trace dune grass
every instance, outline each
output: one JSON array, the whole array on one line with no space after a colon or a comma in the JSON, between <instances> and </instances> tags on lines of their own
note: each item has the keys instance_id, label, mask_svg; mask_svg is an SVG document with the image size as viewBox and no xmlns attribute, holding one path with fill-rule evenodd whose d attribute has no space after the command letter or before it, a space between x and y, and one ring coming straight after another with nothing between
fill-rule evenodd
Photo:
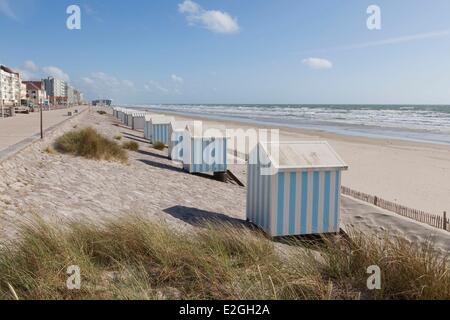
<instances>
[{"instance_id":1,"label":"dune grass","mask_svg":"<svg viewBox=\"0 0 450 320\"><path fill-rule=\"evenodd\" d=\"M114 139L119 141L122 140L123 137L120 135L116 135L114 138Z\"/></svg>"},{"instance_id":2,"label":"dune grass","mask_svg":"<svg viewBox=\"0 0 450 320\"><path fill-rule=\"evenodd\" d=\"M122 144L122 148L127 149L125 150L133 151L135 152L139 150L139 144L137 142L133 141L129 141Z\"/></svg>"},{"instance_id":3,"label":"dune grass","mask_svg":"<svg viewBox=\"0 0 450 320\"><path fill-rule=\"evenodd\" d=\"M57 151L83 157L90 159L101 160L114 160L122 162L127 162L127 154L117 143L108 139L101 135L94 129L89 127L84 129L71 131L63 135L56 140L54 146Z\"/></svg>"},{"instance_id":4,"label":"dune grass","mask_svg":"<svg viewBox=\"0 0 450 320\"><path fill-rule=\"evenodd\" d=\"M47 154L52 155L58 154L57 153L53 146L49 145L50 146L47 146L44 150Z\"/></svg>"},{"instance_id":5,"label":"dune grass","mask_svg":"<svg viewBox=\"0 0 450 320\"><path fill-rule=\"evenodd\" d=\"M358 233L352 234L352 243L343 239L336 241L325 240L320 245L308 244L294 240L288 246L273 242L260 232L248 228L229 225L208 224L189 234L178 232L161 222L155 223L136 215L106 220L100 224L73 221L63 224L53 225L37 219L20 227L19 240L0 243L0 299L278 299L450 299L450 277L448 259L437 254L428 245L414 246L404 240L390 238L381 241ZM382 271L382 290L369 291L366 286L366 267L377 263ZM82 281L80 290L67 290L66 285L67 277L66 270L69 265L78 265L81 271Z\"/></svg>"},{"instance_id":6,"label":"dune grass","mask_svg":"<svg viewBox=\"0 0 450 320\"><path fill-rule=\"evenodd\" d=\"M108 113L105 111L101 110L96 112L101 115L105 115Z\"/></svg>"},{"instance_id":7,"label":"dune grass","mask_svg":"<svg viewBox=\"0 0 450 320\"><path fill-rule=\"evenodd\" d=\"M157 141L155 141L152 145L154 149L161 151L165 149L165 144L161 142Z\"/></svg>"}]
</instances>

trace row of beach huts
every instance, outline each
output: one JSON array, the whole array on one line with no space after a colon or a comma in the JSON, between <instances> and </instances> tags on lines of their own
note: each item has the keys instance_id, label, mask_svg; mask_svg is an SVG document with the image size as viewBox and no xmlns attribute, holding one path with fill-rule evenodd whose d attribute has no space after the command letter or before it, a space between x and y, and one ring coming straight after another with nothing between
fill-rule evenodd
<instances>
[{"instance_id":1,"label":"row of beach huts","mask_svg":"<svg viewBox=\"0 0 450 320\"><path fill-rule=\"evenodd\" d=\"M341 173L349 168L326 141L281 142L277 141L269 142L260 141L250 150L247 161L247 219L274 237L313 234L336 233L340 232ZM227 143L230 138L227 133L216 130L214 134L206 133L200 122L177 121L175 117L115 107L112 114L123 124L135 130L143 132L146 140L153 144L162 143L168 147L168 158L183 163L183 168L190 173L210 173L220 176L228 171Z\"/></svg>"}]
</instances>

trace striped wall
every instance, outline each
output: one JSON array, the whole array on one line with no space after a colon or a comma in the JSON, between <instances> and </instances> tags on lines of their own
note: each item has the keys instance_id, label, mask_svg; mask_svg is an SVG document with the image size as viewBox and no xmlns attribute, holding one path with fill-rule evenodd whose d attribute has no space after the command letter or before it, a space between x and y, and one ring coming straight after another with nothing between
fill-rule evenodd
<instances>
[{"instance_id":1,"label":"striped wall","mask_svg":"<svg viewBox=\"0 0 450 320\"><path fill-rule=\"evenodd\" d=\"M182 162L184 159L184 153L185 137L184 130L169 130L169 134L170 138L168 151L169 153L169 157L173 160Z\"/></svg>"},{"instance_id":2,"label":"striped wall","mask_svg":"<svg viewBox=\"0 0 450 320\"><path fill-rule=\"evenodd\" d=\"M133 118L132 129L135 130L144 130L145 120L145 115L141 115L143 116L134 116Z\"/></svg>"},{"instance_id":3,"label":"striped wall","mask_svg":"<svg viewBox=\"0 0 450 320\"><path fill-rule=\"evenodd\" d=\"M133 118L132 114L128 114L126 120L126 124L128 127L132 127L133 123Z\"/></svg>"},{"instance_id":4,"label":"striped wall","mask_svg":"<svg viewBox=\"0 0 450 320\"><path fill-rule=\"evenodd\" d=\"M194 173L227 172L227 138L192 138L190 145L191 149L189 153L192 161L189 165L185 163L189 168L189 172Z\"/></svg>"},{"instance_id":5,"label":"striped wall","mask_svg":"<svg viewBox=\"0 0 450 320\"><path fill-rule=\"evenodd\" d=\"M144 138L151 141L151 125L150 121L145 121L144 126Z\"/></svg>"},{"instance_id":6,"label":"striped wall","mask_svg":"<svg viewBox=\"0 0 450 320\"><path fill-rule=\"evenodd\" d=\"M340 232L340 198L341 174L340 170L330 171L297 171L279 172L274 175L261 175L260 165L248 165L247 218L273 236L301 235Z\"/></svg>"},{"instance_id":7,"label":"striped wall","mask_svg":"<svg viewBox=\"0 0 450 320\"><path fill-rule=\"evenodd\" d=\"M152 124L151 127L151 139L152 143L155 142L161 142L168 146L169 142L169 129L170 123L166 124Z\"/></svg>"}]
</instances>

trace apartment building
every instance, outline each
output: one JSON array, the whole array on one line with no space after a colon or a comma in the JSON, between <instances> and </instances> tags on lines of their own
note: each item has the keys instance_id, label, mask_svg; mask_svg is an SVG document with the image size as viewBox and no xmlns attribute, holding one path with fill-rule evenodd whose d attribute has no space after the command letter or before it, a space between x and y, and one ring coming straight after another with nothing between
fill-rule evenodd
<instances>
[{"instance_id":1,"label":"apartment building","mask_svg":"<svg viewBox=\"0 0 450 320\"><path fill-rule=\"evenodd\" d=\"M64 105L68 103L68 86L66 82L57 78L49 77L49 78L42 80L44 81L45 89L47 93L50 103L60 105Z\"/></svg>"},{"instance_id":2,"label":"apartment building","mask_svg":"<svg viewBox=\"0 0 450 320\"><path fill-rule=\"evenodd\" d=\"M0 103L5 107L19 105L21 97L21 87L20 74L5 66L1 65L0 68Z\"/></svg>"}]
</instances>

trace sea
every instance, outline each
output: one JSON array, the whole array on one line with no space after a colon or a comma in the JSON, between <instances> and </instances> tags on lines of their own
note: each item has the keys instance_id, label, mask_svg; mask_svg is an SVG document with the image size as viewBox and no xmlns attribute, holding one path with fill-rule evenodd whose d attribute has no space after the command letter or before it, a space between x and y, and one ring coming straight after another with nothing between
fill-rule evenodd
<instances>
[{"instance_id":1,"label":"sea","mask_svg":"<svg viewBox=\"0 0 450 320\"><path fill-rule=\"evenodd\" d=\"M450 105L307 105L303 104L295 105L282 105L272 104L268 105L224 104L152 104L150 105L135 105L126 107L140 108L173 114L199 116L211 119L240 121L247 123L264 124L283 127L319 130L337 134L385 139L396 139L439 144L450 144Z\"/></svg>"}]
</instances>

